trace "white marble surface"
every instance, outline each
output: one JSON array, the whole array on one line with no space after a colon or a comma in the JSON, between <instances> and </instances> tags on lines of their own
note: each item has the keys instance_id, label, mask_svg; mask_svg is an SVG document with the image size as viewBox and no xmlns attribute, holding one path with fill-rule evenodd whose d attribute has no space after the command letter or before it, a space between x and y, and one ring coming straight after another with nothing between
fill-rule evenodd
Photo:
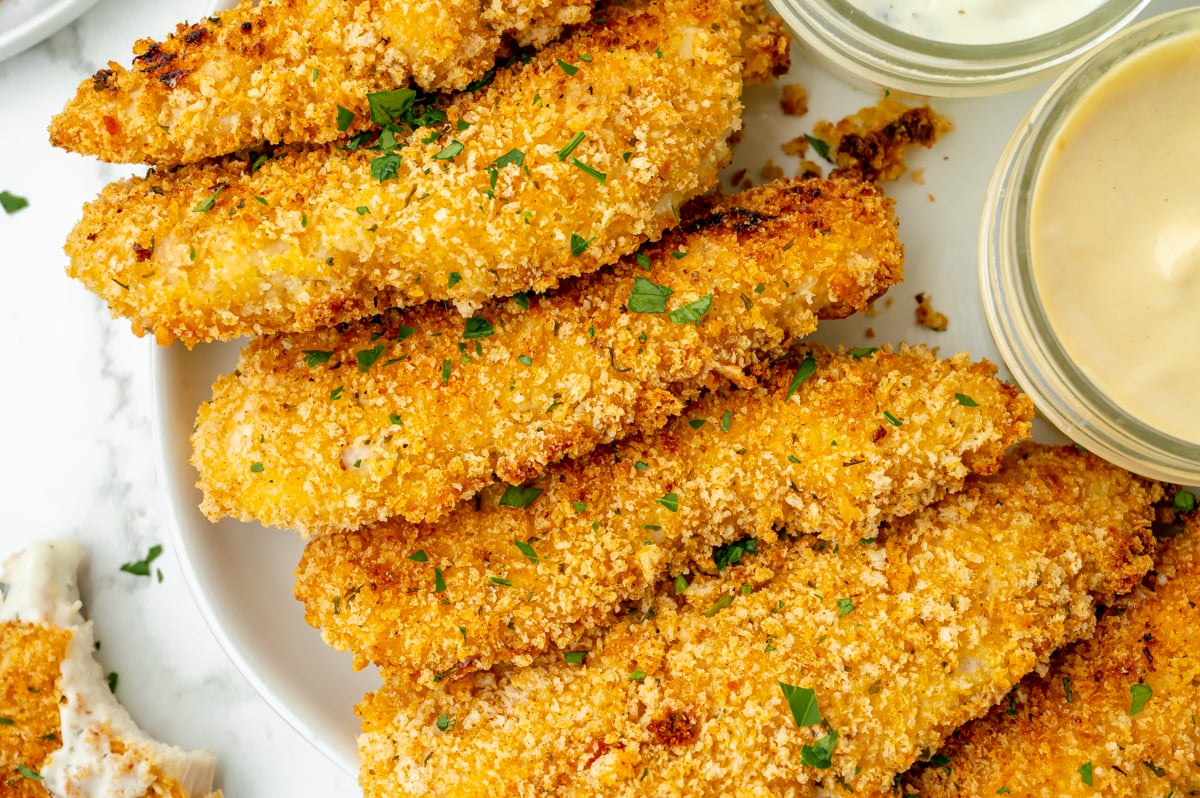
<instances>
[{"instance_id":1,"label":"white marble surface","mask_svg":"<svg viewBox=\"0 0 1200 798\"><path fill-rule=\"evenodd\" d=\"M162 36L180 20L199 17L206 0L101 0L86 15L44 43L0 64L0 188L29 199L29 207L13 215L0 214L0 340L5 341L0 389L0 476L0 558L35 540L65 535L79 536L90 552L83 581L86 612L94 619L104 669L120 674L118 695L141 725L159 738L188 747L208 747L219 756L218 782L229 798L280 796L353 796L357 785L280 720L233 668L206 627L187 590L174 552L168 549L156 563L164 573L163 582L119 572L121 563L142 558L152 544L166 544L167 509L156 470L148 341L132 337L125 322L112 320L102 304L66 275L62 243L84 204L124 170L50 148L45 126L82 79L111 59L128 62L133 41L146 35Z\"/></svg>"}]
</instances>

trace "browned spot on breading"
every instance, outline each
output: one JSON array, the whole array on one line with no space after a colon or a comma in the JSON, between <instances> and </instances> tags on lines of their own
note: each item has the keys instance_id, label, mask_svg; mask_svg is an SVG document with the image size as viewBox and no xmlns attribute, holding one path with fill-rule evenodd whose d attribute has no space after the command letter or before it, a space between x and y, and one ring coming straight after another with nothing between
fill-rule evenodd
<instances>
[{"instance_id":1,"label":"browned spot on breading","mask_svg":"<svg viewBox=\"0 0 1200 798\"><path fill-rule=\"evenodd\" d=\"M684 711L670 711L664 717L653 720L648 724L647 729L657 740L661 744L669 746L690 745L698 739L699 725L690 714Z\"/></svg>"}]
</instances>

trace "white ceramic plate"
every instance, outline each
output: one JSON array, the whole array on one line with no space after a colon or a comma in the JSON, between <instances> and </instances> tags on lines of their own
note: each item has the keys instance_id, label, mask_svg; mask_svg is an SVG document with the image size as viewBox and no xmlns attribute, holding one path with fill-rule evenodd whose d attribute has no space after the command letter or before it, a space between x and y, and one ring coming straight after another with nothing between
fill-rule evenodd
<instances>
[{"instance_id":1,"label":"white ceramic plate","mask_svg":"<svg viewBox=\"0 0 1200 798\"><path fill-rule=\"evenodd\" d=\"M239 343L201 345L189 352L178 345L153 352L163 468L177 523L174 540L200 608L232 659L268 702L304 736L352 774L357 771L354 742L358 727L351 709L378 677L351 672L349 657L329 651L304 621L300 605L292 598L292 571L301 553L301 542L292 534L227 520L214 526L200 515L188 443L198 405L210 396L209 387L216 375L234 367ZM827 343L857 346L904 341L934 344L947 354L962 350L999 362L980 304L977 271L977 231L987 181L1006 140L1042 90L1037 87L997 97L937 102L938 110L952 118L956 127L933 151L916 153L909 159L913 171L887 189L896 198L907 258L906 280L878 303L878 315L825 324L815 338ZM792 73L774 86L746 92L745 132L727 176L745 167L755 174L770 158L791 174L796 161L781 154L780 143L809 131L818 118L837 119L878 99L874 92L851 88L796 51ZM948 332L935 333L914 324L914 295L924 291L950 320ZM811 111L804 117L784 117L778 109L779 86L793 81L808 87ZM1054 440L1054 431L1040 428L1036 437ZM1174 4L1160 1L1151 4L1152 12Z\"/></svg>"},{"instance_id":2,"label":"white ceramic plate","mask_svg":"<svg viewBox=\"0 0 1200 798\"><path fill-rule=\"evenodd\" d=\"M74 20L94 4L97 0L1 0L0 5L0 61L17 54L56 32Z\"/></svg>"}]
</instances>

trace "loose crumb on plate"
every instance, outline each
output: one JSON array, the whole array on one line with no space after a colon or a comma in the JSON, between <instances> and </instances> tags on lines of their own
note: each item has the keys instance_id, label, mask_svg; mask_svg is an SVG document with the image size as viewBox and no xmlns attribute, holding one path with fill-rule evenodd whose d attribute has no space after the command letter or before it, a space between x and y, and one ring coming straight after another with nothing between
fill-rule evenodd
<instances>
[{"instance_id":1,"label":"loose crumb on plate","mask_svg":"<svg viewBox=\"0 0 1200 798\"><path fill-rule=\"evenodd\" d=\"M924 293L918 293L915 298L917 305L915 313L916 323L921 326L934 331L943 332L948 328L948 316L935 310L932 305L932 299Z\"/></svg>"},{"instance_id":2,"label":"loose crumb on plate","mask_svg":"<svg viewBox=\"0 0 1200 798\"><path fill-rule=\"evenodd\" d=\"M783 92L780 101L780 107L783 113L790 116L804 116L808 111L808 97L806 88L799 84L785 84L783 88Z\"/></svg>"}]
</instances>

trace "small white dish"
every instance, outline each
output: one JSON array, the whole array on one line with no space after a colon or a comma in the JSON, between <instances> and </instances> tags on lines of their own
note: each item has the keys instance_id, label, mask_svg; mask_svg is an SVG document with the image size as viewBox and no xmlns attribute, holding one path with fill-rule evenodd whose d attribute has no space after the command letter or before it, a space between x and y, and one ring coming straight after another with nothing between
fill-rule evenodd
<instances>
[{"instance_id":1,"label":"small white dish","mask_svg":"<svg viewBox=\"0 0 1200 798\"><path fill-rule=\"evenodd\" d=\"M1 0L0 5L0 62L38 43L72 22L91 7L98 0Z\"/></svg>"}]
</instances>

